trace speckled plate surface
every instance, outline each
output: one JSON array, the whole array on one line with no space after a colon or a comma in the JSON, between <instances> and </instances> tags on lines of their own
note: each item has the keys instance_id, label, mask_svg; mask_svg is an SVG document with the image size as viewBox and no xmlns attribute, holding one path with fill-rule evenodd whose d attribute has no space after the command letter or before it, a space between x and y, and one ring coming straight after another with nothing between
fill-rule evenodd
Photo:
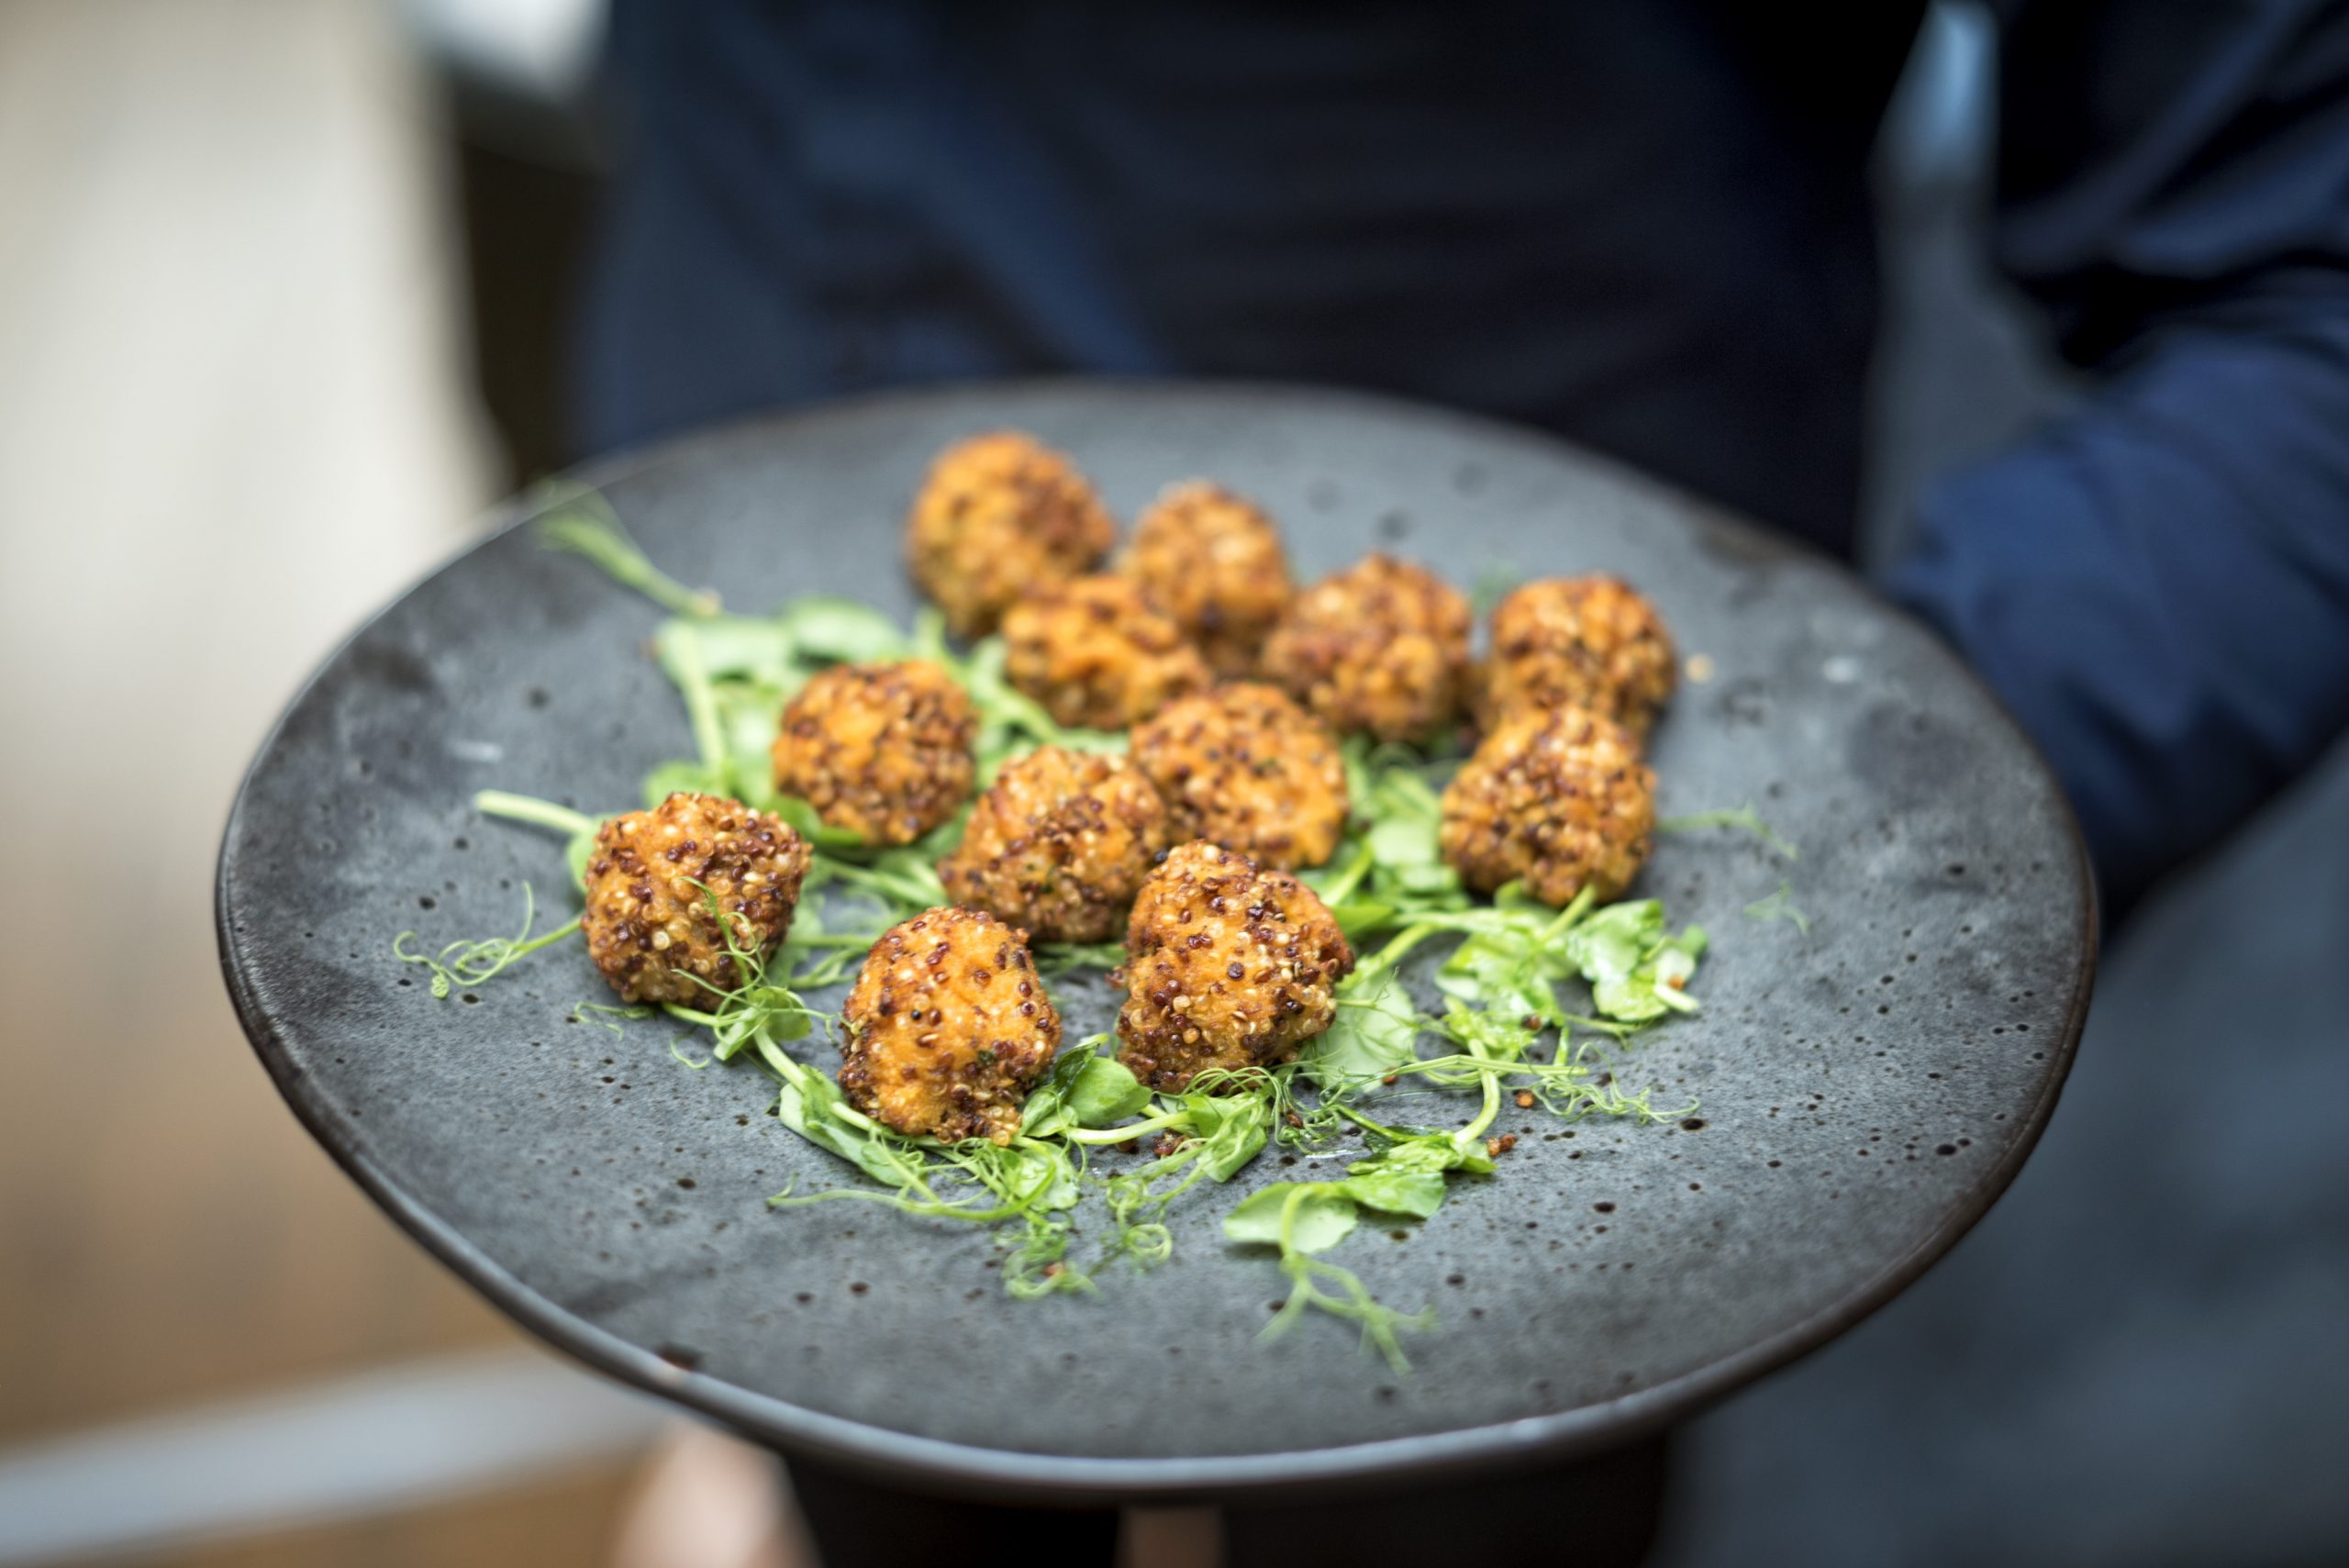
<instances>
[{"instance_id":1,"label":"speckled plate surface","mask_svg":"<svg viewBox=\"0 0 2349 1568\"><path fill-rule=\"evenodd\" d=\"M752 1066L687 1072L661 1020L613 1033L565 1019L604 988L577 944L551 950L469 997L436 1003L389 948L410 927L430 944L512 929L525 881L557 904L566 879L553 839L473 815L472 792L499 786L600 809L630 807L648 763L692 750L685 714L643 649L656 609L512 527L432 574L361 630L296 698L254 763L226 830L217 894L224 970L247 1030L294 1110L370 1195L451 1267L536 1333L607 1373L697 1407L774 1446L932 1487L1040 1498L1232 1496L1503 1465L1600 1448L1689 1412L1849 1327L1944 1252L2009 1183L2052 1109L2087 1009L2093 962L2092 895L2074 827L2051 779L1996 706L1938 643L1832 567L1559 443L1510 428L1374 398L1287 389L1060 382L899 395L721 429L590 471L655 560L748 611L816 591L913 610L896 552L904 507L930 454L953 437L1009 424L1070 450L1127 518L1165 483L1205 473L1261 499L1284 526L1302 580L1382 546L1422 559L1465 586L1489 567L1621 573L1652 595L1711 679L1685 686L1653 740L1666 815L1753 802L1803 852L1790 866L1742 835L1665 838L1642 884L1716 939L1698 982L1706 1010L1642 1039L1623 1071L1700 1108L1686 1124L1649 1129L1507 1113L1519 1147L1420 1228L1361 1229L1335 1254L1396 1307L1436 1307L1442 1328L1409 1340L1415 1372L1395 1376L1339 1321L1312 1318L1275 1346L1254 1341L1283 1284L1264 1253L1226 1245L1217 1221L1244 1190L1294 1173L1268 1155L1229 1191L1178 1206L1174 1261L1145 1278L1107 1269L1097 1296L1008 1300L983 1235L856 1207L768 1211L768 1194L839 1184L843 1170L763 1117L774 1085ZM1114 995L1096 978L1060 984L1071 1040L1108 1025ZM1785 879L1811 927L1742 917Z\"/></svg>"}]
</instances>

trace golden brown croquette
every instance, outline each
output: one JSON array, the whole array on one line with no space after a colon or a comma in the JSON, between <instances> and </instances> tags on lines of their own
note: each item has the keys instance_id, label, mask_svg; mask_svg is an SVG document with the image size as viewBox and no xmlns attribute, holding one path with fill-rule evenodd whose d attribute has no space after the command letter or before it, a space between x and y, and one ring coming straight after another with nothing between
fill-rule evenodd
<instances>
[{"instance_id":1,"label":"golden brown croquette","mask_svg":"<svg viewBox=\"0 0 2349 1568\"><path fill-rule=\"evenodd\" d=\"M1353 966L1355 955L1319 897L1286 873L1263 870L1243 854L1202 841L1176 847L1143 884L1129 926L1127 972L1130 995L1119 1014L1120 1060L1145 1084L1163 1092L1181 1091L1203 1070L1268 1066L1293 1059L1301 1044L1327 1029L1335 1016L1334 986Z\"/></svg>"},{"instance_id":2,"label":"golden brown croquette","mask_svg":"<svg viewBox=\"0 0 2349 1568\"><path fill-rule=\"evenodd\" d=\"M1530 581L1508 593L1492 611L1490 655L1483 667L1475 702L1480 718L1488 728L1515 707L1576 706L1611 718L1643 737L1675 689L1676 659L1671 639L1653 606L1628 584L1609 575Z\"/></svg>"},{"instance_id":3,"label":"golden brown croquette","mask_svg":"<svg viewBox=\"0 0 2349 1568\"><path fill-rule=\"evenodd\" d=\"M1212 678L1203 658L1174 623L1129 578L1105 573L1043 586L1010 608L1003 619L1007 677L1017 688L1037 700L1063 725L1108 730L1122 729L1152 715L1171 700L1205 688Z\"/></svg>"},{"instance_id":4,"label":"golden brown croquette","mask_svg":"<svg viewBox=\"0 0 2349 1568\"><path fill-rule=\"evenodd\" d=\"M807 799L826 826L852 831L873 845L910 843L950 817L973 791L976 715L965 692L944 669L929 661L913 661L832 666L815 674L785 706L772 756L777 790Z\"/></svg>"},{"instance_id":5,"label":"golden brown croquette","mask_svg":"<svg viewBox=\"0 0 2349 1568\"><path fill-rule=\"evenodd\" d=\"M960 846L938 865L940 881L959 905L985 910L1025 929L1040 940L1087 943L1108 940L1119 933L1138 888L1172 837L1167 806L1141 770L1125 757L1044 747L1008 764L974 807Z\"/></svg>"},{"instance_id":6,"label":"golden brown croquette","mask_svg":"<svg viewBox=\"0 0 2349 1568\"><path fill-rule=\"evenodd\" d=\"M1517 709L1488 733L1442 795L1441 851L1469 887L1483 893L1520 878L1535 898L1561 907L1588 885L1600 901L1615 898L1631 884L1650 851L1653 823L1653 773L1642 762L1636 737L1612 721L1577 707Z\"/></svg>"},{"instance_id":7,"label":"golden brown croquette","mask_svg":"<svg viewBox=\"0 0 2349 1568\"><path fill-rule=\"evenodd\" d=\"M1118 569L1137 581L1190 638L1219 678L1246 678L1255 673L1263 642L1286 608L1294 591L1280 538L1269 516L1246 498L1203 480L1171 486L1138 518L1132 539L1119 560Z\"/></svg>"},{"instance_id":8,"label":"golden brown croquette","mask_svg":"<svg viewBox=\"0 0 2349 1568\"><path fill-rule=\"evenodd\" d=\"M898 1133L952 1141L981 1137L1008 1144L1019 1128L1019 1107L1032 1084L1047 1070L1062 1040L1061 1020L1034 970L1024 932L984 912L940 906L906 920L885 933L870 951L842 1010L843 1062L838 1080L850 1105Z\"/></svg>"},{"instance_id":9,"label":"golden brown croquette","mask_svg":"<svg viewBox=\"0 0 2349 1568\"><path fill-rule=\"evenodd\" d=\"M1237 683L1174 702L1132 732L1130 755L1168 802L1178 839L1204 839L1247 855L1279 871L1319 865L1330 858L1344 827L1349 806L1345 767L1339 747L1324 727L1277 688L1256 683Z\"/></svg>"},{"instance_id":10,"label":"golden brown croquette","mask_svg":"<svg viewBox=\"0 0 2349 1568\"><path fill-rule=\"evenodd\" d=\"M586 867L585 906L580 919L592 961L620 996L630 1003L674 1003L707 1006L747 980L726 945L727 929L741 951L762 960L787 933L809 858L809 847L788 824L728 797L676 792L652 810L628 813L602 824Z\"/></svg>"},{"instance_id":11,"label":"golden brown croquette","mask_svg":"<svg viewBox=\"0 0 2349 1568\"><path fill-rule=\"evenodd\" d=\"M1382 740L1427 740L1457 720L1470 663L1471 607L1464 595L1419 566L1380 552L1298 593L1264 647L1263 671L1338 733L1364 731Z\"/></svg>"},{"instance_id":12,"label":"golden brown croquette","mask_svg":"<svg viewBox=\"0 0 2349 1568\"><path fill-rule=\"evenodd\" d=\"M971 639L993 631L1006 609L1039 584L1091 572L1115 541L1115 525L1090 484L1067 457L1024 434L1007 431L973 437L946 449L936 458L907 517L907 558L915 581L941 608L952 631Z\"/></svg>"}]
</instances>

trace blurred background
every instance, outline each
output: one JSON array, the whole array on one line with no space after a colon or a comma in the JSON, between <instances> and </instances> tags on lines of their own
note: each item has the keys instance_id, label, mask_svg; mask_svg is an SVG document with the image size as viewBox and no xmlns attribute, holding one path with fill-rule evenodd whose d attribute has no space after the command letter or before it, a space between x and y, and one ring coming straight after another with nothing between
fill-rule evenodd
<instances>
[{"instance_id":1,"label":"blurred background","mask_svg":"<svg viewBox=\"0 0 2349 1568\"><path fill-rule=\"evenodd\" d=\"M588 92L603 17L590 0L0 0L0 643L7 657L0 778L19 823L0 966L9 1079L0 1145L0 1562L776 1563L803 1553L758 1458L539 1351L440 1271L346 1182L282 1107L239 1033L217 979L209 906L216 840L243 763L298 681L359 617L467 539L488 502L564 461L565 346L601 178ZM2320 1563L2349 1561L2349 1144L2333 1125L2345 1095L2349 772L2337 760L2146 908L2110 960L2079 1071L2037 1160L1984 1228L1893 1309L1685 1433L1664 1561L1740 1562ZM1873 393L1867 516L1873 550L1887 548L1923 475L1991 448L2063 401L2068 389L1978 256L1989 72L1986 18L1954 5L1934 9L1877 150L1888 310ZM1166 1515L1129 1528L1130 1562L1210 1561L1213 1520Z\"/></svg>"}]
</instances>

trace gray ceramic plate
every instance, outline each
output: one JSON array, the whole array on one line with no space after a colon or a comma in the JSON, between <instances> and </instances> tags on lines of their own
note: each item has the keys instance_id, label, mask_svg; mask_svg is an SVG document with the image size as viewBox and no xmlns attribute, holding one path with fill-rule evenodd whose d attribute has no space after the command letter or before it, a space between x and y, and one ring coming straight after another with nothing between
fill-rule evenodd
<instances>
[{"instance_id":1,"label":"gray ceramic plate","mask_svg":"<svg viewBox=\"0 0 2349 1568\"><path fill-rule=\"evenodd\" d=\"M565 1019L603 987L577 945L552 950L470 997L436 1003L389 951L408 927L431 944L511 929L525 881L559 901L566 883L556 842L469 811L484 785L622 809L651 761L691 751L684 713L642 648L657 611L513 526L429 577L354 636L297 698L256 760L227 828L217 896L224 969L246 1029L295 1112L382 1206L458 1273L539 1335L607 1373L697 1407L775 1447L935 1487L1044 1498L1230 1495L1504 1465L1597 1449L1687 1413L1854 1324L1947 1250L2013 1178L2054 1104L2088 1004L2092 897L2075 829L2051 780L2009 721L1944 650L1835 568L1554 441L1498 425L1362 396L1270 388L1056 383L898 395L725 429L592 471L654 559L748 610L815 591L914 609L897 557L899 518L930 455L953 437L1002 425L1030 428L1073 452L1128 517L1166 482L1206 473L1259 498L1283 522L1303 579L1384 545L1471 584L1487 567L1620 573L1650 593L1712 678L1685 687L1653 740L1666 814L1753 802L1803 851L1792 865L1740 835L1666 838L1642 884L1716 938L1698 985L1706 1009L1639 1042L1624 1072L1702 1106L1686 1124L1643 1129L1510 1112L1503 1171L1409 1233L1364 1229L1335 1253L1392 1306L1441 1311L1400 1377L1326 1318L1268 1347L1254 1340L1283 1285L1267 1257L1223 1243L1216 1221L1236 1190L1186 1205L1174 1262L1144 1278L1108 1270L1097 1296L1008 1300L981 1235L853 1206L769 1212L767 1194L838 1184L843 1172L763 1117L773 1084L751 1066L691 1073L672 1059L665 1022L631 1024L623 1038ZM1097 979L1061 984L1072 1040L1108 1023L1113 995ZM1786 879L1810 928L1742 917ZM1296 1174L1265 1157L1238 1187Z\"/></svg>"}]
</instances>

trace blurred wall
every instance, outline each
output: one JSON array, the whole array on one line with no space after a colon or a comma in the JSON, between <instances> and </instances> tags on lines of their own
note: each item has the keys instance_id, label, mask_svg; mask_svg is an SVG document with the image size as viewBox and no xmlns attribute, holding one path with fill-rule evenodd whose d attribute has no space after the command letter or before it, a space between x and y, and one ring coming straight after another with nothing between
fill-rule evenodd
<instances>
[{"instance_id":1,"label":"blurred wall","mask_svg":"<svg viewBox=\"0 0 2349 1568\"><path fill-rule=\"evenodd\" d=\"M242 766L300 679L357 618L462 540L493 489L493 455L469 391L440 109L387 10L358 0L14 0L0 6L0 791L11 823L0 972L7 1086L0 1123L0 1451L129 1416L414 1354L519 1341L377 1215L288 1117L233 1023L214 959L210 884L220 827ZM556 1562L604 1517L576 1493L528 1530ZM450 1532L422 1530L415 1560L451 1560Z\"/></svg>"}]
</instances>

